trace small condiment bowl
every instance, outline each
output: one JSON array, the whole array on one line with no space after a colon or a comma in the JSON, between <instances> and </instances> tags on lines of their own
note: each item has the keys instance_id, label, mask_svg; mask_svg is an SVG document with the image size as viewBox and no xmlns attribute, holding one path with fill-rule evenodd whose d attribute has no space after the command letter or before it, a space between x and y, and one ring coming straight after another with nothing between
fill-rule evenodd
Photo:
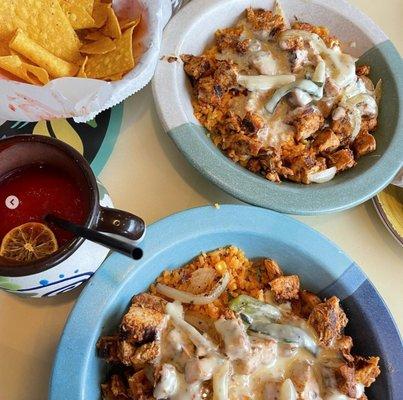
<instances>
[{"instance_id":1,"label":"small condiment bowl","mask_svg":"<svg viewBox=\"0 0 403 400\"><path fill-rule=\"evenodd\" d=\"M108 192L97 180L87 161L74 149L60 140L48 137L33 135L20 135L0 140L0 177L6 176L9 172L31 164L41 163L53 166L69 173L79 184L84 191L88 204L89 212L84 227L93 229L122 237L126 240L138 242L142 239L145 233L145 222L140 218L127 212L111 208L113 204ZM66 292L75 288L89 279L98 268L109 253L110 249L77 236L49 256L26 264L18 264L0 256L0 289L4 289L10 292L31 297L47 297ZM6 207L2 203L0 207Z\"/></svg>"}]
</instances>

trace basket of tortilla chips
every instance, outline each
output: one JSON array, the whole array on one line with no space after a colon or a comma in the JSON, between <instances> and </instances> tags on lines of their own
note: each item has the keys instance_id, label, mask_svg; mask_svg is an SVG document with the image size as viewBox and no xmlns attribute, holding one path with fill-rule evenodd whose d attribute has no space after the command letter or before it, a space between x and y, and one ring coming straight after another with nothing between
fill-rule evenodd
<instances>
[{"instance_id":1,"label":"basket of tortilla chips","mask_svg":"<svg viewBox=\"0 0 403 400\"><path fill-rule=\"evenodd\" d=\"M162 31L171 14L171 0L64 0L7 0L0 3L0 119L31 121L46 119L74 117L78 121L90 120L98 113L120 102L146 85L152 77L159 53Z\"/></svg>"}]
</instances>

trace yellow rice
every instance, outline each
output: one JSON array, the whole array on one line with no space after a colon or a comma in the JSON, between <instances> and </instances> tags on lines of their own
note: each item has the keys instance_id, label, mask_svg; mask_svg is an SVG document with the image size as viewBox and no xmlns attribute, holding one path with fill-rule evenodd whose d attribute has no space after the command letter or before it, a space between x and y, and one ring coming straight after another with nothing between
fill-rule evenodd
<instances>
[{"instance_id":1,"label":"yellow rice","mask_svg":"<svg viewBox=\"0 0 403 400\"><path fill-rule=\"evenodd\" d=\"M157 278L156 282L164 284L173 287L177 289L186 291L192 272L200 268L212 268L216 272L218 276L223 274L226 270L230 273L231 278L226 290L222 294L219 298L212 303L205 305L185 305L186 309L208 315L210 318L217 319L228 306L228 302L233 298L241 294L247 294L258 299L263 300L264 290L269 288L267 276L265 270L261 266L259 262L254 263L247 259L243 251L234 246L229 246L207 253L203 253L184 266L180 268L172 270L166 270ZM155 285L150 286L151 293L159 295L156 290Z\"/></svg>"}]
</instances>

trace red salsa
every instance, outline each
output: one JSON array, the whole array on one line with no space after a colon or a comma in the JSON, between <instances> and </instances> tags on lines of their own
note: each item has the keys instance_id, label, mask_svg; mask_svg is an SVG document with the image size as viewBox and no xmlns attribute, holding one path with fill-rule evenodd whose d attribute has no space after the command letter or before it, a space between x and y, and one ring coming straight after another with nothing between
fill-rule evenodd
<instances>
[{"instance_id":1,"label":"red salsa","mask_svg":"<svg viewBox=\"0 0 403 400\"><path fill-rule=\"evenodd\" d=\"M28 222L44 222L44 218L47 214L51 213L76 223L82 224L86 221L89 211L88 199L84 191L68 173L48 165L32 165L11 172L0 180L0 242L11 229ZM73 235L56 227L51 226L60 247L72 240Z\"/></svg>"}]
</instances>

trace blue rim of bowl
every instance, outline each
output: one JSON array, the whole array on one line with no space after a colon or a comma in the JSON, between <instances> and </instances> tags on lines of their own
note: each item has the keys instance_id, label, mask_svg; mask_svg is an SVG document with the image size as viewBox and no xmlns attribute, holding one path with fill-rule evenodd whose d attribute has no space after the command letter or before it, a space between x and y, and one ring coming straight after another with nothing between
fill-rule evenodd
<instances>
[{"instance_id":1,"label":"blue rim of bowl","mask_svg":"<svg viewBox=\"0 0 403 400\"><path fill-rule=\"evenodd\" d=\"M212 206L196 208L174 214L149 226L147 237L144 242L144 258L135 265L132 260L118 254L112 254L97 271L81 294L68 319L57 350L50 382L49 400L64 400L67 396L73 400L90 400L83 397L90 363L95 354L95 344L100 334L106 327L103 312L120 294L124 283L137 277L153 280L161 271L142 270L141 265L147 265L162 252L196 236L224 233L228 234L240 232L244 235L260 234L265 236L280 235L287 243L292 242L299 251L305 251L328 270L333 271L341 265L347 266L344 271L334 282L323 289L319 294L326 296L334 293L341 294L343 306L352 321L366 315L365 326L350 327L348 333L354 337L355 343L363 340L365 345L371 344L371 348L364 347L370 353L375 351L382 356L381 367L382 393L388 392L384 399L397 399L403 388L403 372L399 367L403 354L399 332L382 298L357 265L339 248L328 239L308 226L285 215L255 207L242 205L226 205L217 210ZM127 304L134 293L128 293ZM365 328L366 335L361 335Z\"/></svg>"},{"instance_id":2,"label":"blue rim of bowl","mask_svg":"<svg viewBox=\"0 0 403 400\"><path fill-rule=\"evenodd\" d=\"M160 59L153 82L153 93L158 114L165 129L178 148L193 167L214 184L233 196L247 203L289 214L314 215L341 211L354 207L370 199L389 184L403 165L403 161L400 156L403 148L403 115L400 111L403 100L403 62L398 52L389 39L371 48L360 57L358 64L371 64L371 78L376 81L383 77L383 88L386 95L382 97L380 111L380 124L378 140L378 148L374 153L361 158L355 167L336 176L332 181L322 184L303 185L285 181L279 184L271 182L234 163L216 148L206 134L206 130L201 126L189 121L187 114L181 126L168 127L174 107L185 107L182 101L177 99L175 91L160 90L161 83L169 81L176 82L177 68L183 69L180 63L171 63L172 70L168 73L160 66L167 62ZM166 28L162 51L168 46L167 41L177 25L184 21L180 20L190 6L196 6L196 1L179 12L170 22ZM184 37L179 37L176 50L180 52ZM174 99L173 106L169 100L170 96ZM182 110L178 110L182 115L187 113Z\"/></svg>"}]
</instances>

